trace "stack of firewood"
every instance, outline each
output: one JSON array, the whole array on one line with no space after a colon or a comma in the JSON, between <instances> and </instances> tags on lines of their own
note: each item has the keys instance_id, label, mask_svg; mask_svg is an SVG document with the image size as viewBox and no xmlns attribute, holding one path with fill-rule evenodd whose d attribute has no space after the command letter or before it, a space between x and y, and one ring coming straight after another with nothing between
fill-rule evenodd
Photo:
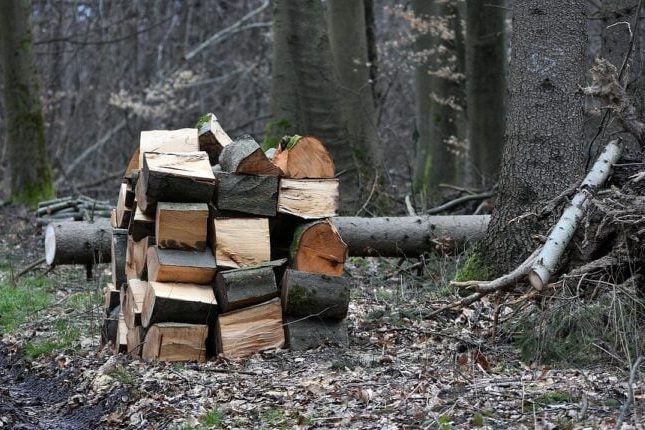
<instances>
[{"instance_id":1,"label":"stack of firewood","mask_svg":"<svg viewBox=\"0 0 645 430\"><path fill-rule=\"evenodd\" d=\"M338 188L333 161L322 144L314 138L295 136L283 139L270 160L250 135L231 140L211 113L200 129L141 132L140 146L129 163L112 218L112 282L106 289L106 319L119 317L115 348L143 358L169 361L202 360L218 354L228 358L244 357L260 351L288 346L294 349L306 349L328 342L347 344L347 327L344 321L349 305L349 284L343 276L347 247L329 219L337 213Z\"/></svg>"}]
</instances>

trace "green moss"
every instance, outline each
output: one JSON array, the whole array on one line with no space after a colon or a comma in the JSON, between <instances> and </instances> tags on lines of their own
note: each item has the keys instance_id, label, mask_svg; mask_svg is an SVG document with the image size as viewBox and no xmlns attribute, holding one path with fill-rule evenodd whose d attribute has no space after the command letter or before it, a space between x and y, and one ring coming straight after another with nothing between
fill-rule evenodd
<instances>
[{"instance_id":1,"label":"green moss","mask_svg":"<svg viewBox=\"0 0 645 430\"><path fill-rule=\"evenodd\" d=\"M308 307L312 306L312 292L299 285L295 284L289 288L289 306L292 306L297 309L305 309Z\"/></svg>"},{"instance_id":2,"label":"green moss","mask_svg":"<svg viewBox=\"0 0 645 430\"><path fill-rule=\"evenodd\" d=\"M11 198L12 202L23 204L31 208L35 208L40 201L41 201L57 197L50 179L36 183L34 183L24 186L22 190L14 193Z\"/></svg>"},{"instance_id":3,"label":"green moss","mask_svg":"<svg viewBox=\"0 0 645 430\"><path fill-rule=\"evenodd\" d=\"M212 114L211 113L207 113L199 117L199 118L195 126L195 128L200 129L205 124L209 122Z\"/></svg>"},{"instance_id":4,"label":"green moss","mask_svg":"<svg viewBox=\"0 0 645 430\"><path fill-rule=\"evenodd\" d=\"M200 420L202 424L211 428L213 427L217 428L222 427L224 419L224 414L219 408L215 408L210 411L203 416Z\"/></svg>"},{"instance_id":5,"label":"green moss","mask_svg":"<svg viewBox=\"0 0 645 430\"><path fill-rule=\"evenodd\" d=\"M567 403L571 403L575 400L571 394L563 392L555 391L547 392L537 398L535 401L536 404L544 406Z\"/></svg>"},{"instance_id":6,"label":"green moss","mask_svg":"<svg viewBox=\"0 0 645 430\"><path fill-rule=\"evenodd\" d=\"M472 250L460 266L455 275L455 281L460 282L474 280L479 280L483 281L491 279L493 275L491 268L486 266L484 262L481 254L477 247Z\"/></svg>"},{"instance_id":7,"label":"green moss","mask_svg":"<svg viewBox=\"0 0 645 430\"><path fill-rule=\"evenodd\" d=\"M276 148L281 139L284 135L289 134L294 126L290 120L285 118L280 118L282 119L277 119L267 122L265 129L265 135L264 140L262 144L262 150L265 151L271 148Z\"/></svg>"}]
</instances>

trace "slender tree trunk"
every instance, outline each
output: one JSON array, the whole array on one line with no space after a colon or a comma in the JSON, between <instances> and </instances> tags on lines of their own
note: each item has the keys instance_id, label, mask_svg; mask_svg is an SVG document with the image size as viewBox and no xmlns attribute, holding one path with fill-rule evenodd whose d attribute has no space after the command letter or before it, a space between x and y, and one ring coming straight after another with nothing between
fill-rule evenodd
<instances>
[{"instance_id":1,"label":"slender tree trunk","mask_svg":"<svg viewBox=\"0 0 645 430\"><path fill-rule=\"evenodd\" d=\"M586 37L585 0L528 0L515 2L513 12L512 55L510 69L510 87L505 142L497 206L488 229L484 246L486 259L498 272L509 270L523 260L534 246L530 237L535 234L544 234L558 214L554 214L544 222L538 222L535 217L528 216L518 220L518 216L537 211L549 201L578 181L582 175L585 161L583 131L583 99L578 87L583 81L585 73Z\"/></svg>"},{"instance_id":2,"label":"slender tree trunk","mask_svg":"<svg viewBox=\"0 0 645 430\"><path fill-rule=\"evenodd\" d=\"M357 170L353 152L355 148L349 137L342 111L338 109L339 105L338 85L334 76L333 59L327 34L323 7L320 0L274 0L273 5L273 55L271 97L271 111L273 119L268 128L274 135L267 138L279 139L283 133L293 133L313 135L321 139L330 151L334 159L340 180L341 212L352 212L358 202L357 196L359 187Z\"/></svg>"},{"instance_id":3,"label":"slender tree trunk","mask_svg":"<svg viewBox=\"0 0 645 430\"><path fill-rule=\"evenodd\" d=\"M378 56L374 10L374 0L364 0L366 34L367 48L367 56L369 67L369 74L372 93L372 98L374 102L375 109L378 109L380 96L377 85L378 69Z\"/></svg>"},{"instance_id":4,"label":"slender tree trunk","mask_svg":"<svg viewBox=\"0 0 645 430\"><path fill-rule=\"evenodd\" d=\"M419 46L429 46L426 74L430 74L429 87L429 100L418 100L423 104L428 103L428 107L419 108L419 121L428 120L427 132L424 125L418 123L419 138L417 143L414 187L421 207L424 208L438 197L437 186L441 183L461 183L463 171L461 167L466 156L465 131L464 51L463 29L461 23L463 16L457 1L430 2L426 0L419 0L415 3L417 16L428 19L426 14L429 8L433 20L439 22L439 26L431 25L429 39L420 38ZM425 91L427 83L424 76L417 86L417 91ZM441 31L435 27L440 27L447 31ZM416 97L426 97L422 94Z\"/></svg>"},{"instance_id":5,"label":"slender tree trunk","mask_svg":"<svg viewBox=\"0 0 645 430\"><path fill-rule=\"evenodd\" d=\"M12 199L19 202L34 205L41 199L51 198L54 194L46 145L38 76L32 55L31 0L9 0L0 2L0 39L3 56L4 82L4 94L6 114L7 140Z\"/></svg>"},{"instance_id":6,"label":"slender tree trunk","mask_svg":"<svg viewBox=\"0 0 645 430\"><path fill-rule=\"evenodd\" d=\"M505 24L505 0L493 0L484 2L479 0L467 0L466 69L466 86L468 113L467 118L467 134L470 147L474 185L488 187L496 181L499 173L503 143L505 124L506 67Z\"/></svg>"},{"instance_id":7,"label":"slender tree trunk","mask_svg":"<svg viewBox=\"0 0 645 430\"><path fill-rule=\"evenodd\" d=\"M370 74L365 16L364 1L329 0L329 15L328 13L331 49L334 59L334 63L340 86L340 94L350 138L356 145L356 151L360 162L364 163L367 168L374 162L378 165L381 161L381 150L378 137L372 87L370 83Z\"/></svg>"}]
</instances>

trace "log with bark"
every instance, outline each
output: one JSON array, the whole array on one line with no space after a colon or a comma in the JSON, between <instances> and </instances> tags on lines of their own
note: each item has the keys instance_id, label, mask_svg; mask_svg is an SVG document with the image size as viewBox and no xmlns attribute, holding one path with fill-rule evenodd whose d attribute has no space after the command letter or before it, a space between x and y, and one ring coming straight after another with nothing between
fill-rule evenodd
<instances>
[{"instance_id":1,"label":"log with bark","mask_svg":"<svg viewBox=\"0 0 645 430\"><path fill-rule=\"evenodd\" d=\"M221 172L214 172L217 182L217 187L214 200L215 205L219 211L230 211L259 216L275 216L277 208L278 182L278 178L274 176L260 176L244 175Z\"/></svg>"},{"instance_id":2,"label":"log with bark","mask_svg":"<svg viewBox=\"0 0 645 430\"><path fill-rule=\"evenodd\" d=\"M267 266L261 267L230 270L218 273L215 279L215 290L220 312L223 313L265 302L277 296L278 292L275 275L273 267Z\"/></svg>"},{"instance_id":3,"label":"log with bark","mask_svg":"<svg viewBox=\"0 0 645 430\"><path fill-rule=\"evenodd\" d=\"M216 300L212 286L182 283L164 283L152 281L148 283L142 307L141 318L142 326L147 327L153 324L164 322L177 322L195 324L209 324L214 322L218 312Z\"/></svg>"},{"instance_id":4,"label":"log with bark","mask_svg":"<svg viewBox=\"0 0 645 430\"><path fill-rule=\"evenodd\" d=\"M307 318L301 318L287 317L285 320L285 335L288 348L294 351L302 351L319 347L323 345L330 344L345 347L349 347L349 339L347 321L346 319L339 320L327 319L322 319L317 317Z\"/></svg>"},{"instance_id":5,"label":"log with bark","mask_svg":"<svg viewBox=\"0 0 645 430\"><path fill-rule=\"evenodd\" d=\"M220 154L223 148L233 142L232 140L224 130L220 124L216 116L211 113L207 113L204 121L199 127L199 150L204 151L208 153L211 165L214 165L218 163Z\"/></svg>"},{"instance_id":6,"label":"log with bark","mask_svg":"<svg viewBox=\"0 0 645 430\"><path fill-rule=\"evenodd\" d=\"M446 245L452 243L461 244L478 241L484 237L490 219L490 215L461 215L457 216L424 216L363 218L359 217L336 217L331 220L338 230L342 239L348 246L349 256L414 257L423 253L446 249Z\"/></svg>"},{"instance_id":7,"label":"log with bark","mask_svg":"<svg viewBox=\"0 0 645 430\"><path fill-rule=\"evenodd\" d=\"M299 317L309 317L313 316L331 319L341 319L347 317L350 297L350 287L348 279L344 277L332 276L301 272L287 268L283 279L281 293L283 310L285 315Z\"/></svg>"},{"instance_id":8,"label":"log with bark","mask_svg":"<svg viewBox=\"0 0 645 430\"><path fill-rule=\"evenodd\" d=\"M290 250L291 267L299 271L331 275L332 276L341 276L344 271L344 265L347 255L347 245L341 237L337 229L329 220L325 219L302 225L296 228Z\"/></svg>"},{"instance_id":9,"label":"log with bark","mask_svg":"<svg viewBox=\"0 0 645 430\"><path fill-rule=\"evenodd\" d=\"M283 172L269 160L256 141L249 135L243 135L235 139L229 144L224 147L220 154L219 163L224 172L254 175L271 176L280 176Z\"/></svg>"},{"instance_id":10,"label":"log with bark","mask_svg":"<svg viewBox=\"0 0 645 430\"><path fill-rule=\"evenodd\" d=\"M135 202L134 214L128 227L128 232L132 237L134 241L139 241L145 237L150 236L155 237L155 216L145 214Z\"/></svg>"},{"instance_id":11,"label":"log with bark","mask_svg":"<svg viewBox=\"0 0 645 430\"><path fill-rule=\"evenodd\" d=\"M47 227L45 233L45 259L48 265L55 265L76 264L91 265L110 262L111 254L112 228L108 219L99 218L93 222L62 222L50 223Z\"/></svg>"},{"instance_id":12,"label":"log with bark","mask_svg":"<svg viewBox=\"0 0 645 430\"><path fill-rule=\"evenodd\" d=\"M121 183L119 195L117 201L117 205L115 209L116 225L119 228L125 228L129 225L132 214L132 208L134 201L134 192L128 189L128 185L125 183Z\"/></svg>"},{"instance_id":13,"label":"log with bark","mask_svg":"<svg viewBox=\"0 0 645 430\"><path fill-rule=\"evenodd\" d=\"M127 282L126 271L127 246L128 242L128 235L126 229L112 229L111 250L111 260L112 282L117 289L121 289L123 284Z\"/></svg>"},{"instance_id":14,"label":"log with bark","mask_svg":"<svg viewBox=\"0 0 645 430\"><path fill-rule=\"evenodd\" d=\"M200 251L191 251L168 249L161 249L156 246L148 247L146 260L148 279L150 281L165 282L180 282L200 284L209 284L215 276L217 267L215 258L210 248Z\"/></svg>"},{"instance_id":15,"label":"log with bark","mask_svg":"<svg viewBox=\"0 0 645 430\"><path fill-rule=\"evenodd\" d=\"M120 290L116 289L113 283L108 283L104 289L104 308L106 312L106 315L109 315L113 309L120 305Z\"/></svg>"}]
</instances>

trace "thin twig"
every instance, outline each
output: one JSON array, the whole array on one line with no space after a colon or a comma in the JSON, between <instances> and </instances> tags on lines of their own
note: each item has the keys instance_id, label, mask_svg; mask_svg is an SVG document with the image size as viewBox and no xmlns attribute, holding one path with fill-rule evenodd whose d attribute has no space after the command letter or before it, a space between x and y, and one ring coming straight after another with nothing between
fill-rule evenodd
<instances>
[{"instance_id":1,"label":"thin twig","mask_svg":"<svg viewBox=\"0 0 645 430\"><path fill-rule=\"evenodd\" d=\"M471 200L479 200L489 198L495 195L497 193L494 191L489 191L483 193L468 195L460 197L445 203L439 206L429 209L426 213L430 215L436 214L447 210L453 207Z\"/></svg>"},{"instance_id":2,"label":"thin twig","mask_svg":"<svg viewBox=\"0 0 645 430\"><path fill-rule=\"evenodd\" d=\"M634 392L633 387L635 380L636 374L639 368L641 363L645 358L644 356L639 356L635 362L632 366L630 370L630 376L628 386L628 395L626 403L622 407L620 415L616 423L615 429L619 429L621 428L625 418L625 416L631 405L634 401Z\"/></svg>"},{"instance_id":3,"label":"thin twig","mask_svg":"<svg viewBox=\"0 0 645 430\"><path fill-rule=\"evenodd\" d=\"M30 271L44 263L46 261L45 258L42 258L30 264L15 276L15 279L17 279L24 275Z\"/></svg>"},{"instance_id":4,"label":"thin twig","mask_svg":"<svg viewBox=\"0 0 645 430\"><path fill-rule=\"evenodd\" d=\"M366 209L367 206L371 200L376 189L376 187L378 183L379 175L378 171L376 171L376 172L373 184L370 193L368 197L360 209L356 212L355 216L357 216Z\"/></svg>"}]
</instances>

